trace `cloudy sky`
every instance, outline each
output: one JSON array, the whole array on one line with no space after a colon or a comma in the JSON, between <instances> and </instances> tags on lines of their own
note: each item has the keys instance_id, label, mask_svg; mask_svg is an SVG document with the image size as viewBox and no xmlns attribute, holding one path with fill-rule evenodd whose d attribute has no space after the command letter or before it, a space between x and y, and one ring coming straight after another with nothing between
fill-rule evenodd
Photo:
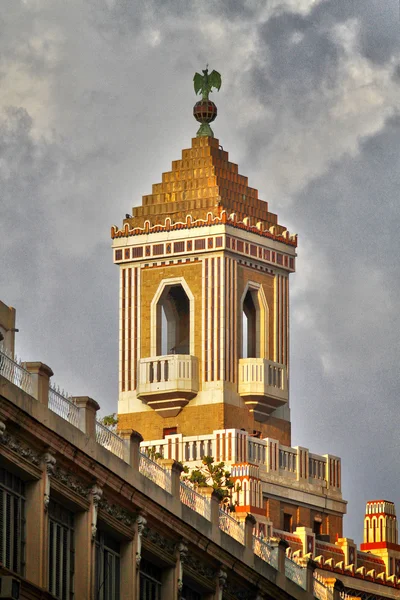
<instances>
[{"instance_id":1,"label":"cloudy sky","mask_svg":"<svg viewBox=\"0 0 400 600\"><path fill-rule=\"evenodd\" d=\"M344 532L360 541L365 500L383 497L396 502L400 513L399 422L400 305L399 240L400 33L398 0L0 0L0 245L1 249L0 298L17 309L18 353L26 360L40 360L52 366L55 381L72 394L93 396L106 414L117 409L117 343L118 269L112 263L109 231L141 198L190 144L197 128L190 111L195 101L191 78L207 62L223 74L223 87L213 98L220 112L213 129L231 158L289 229L299 234L298 271L291 279L292 368L291 389L293 444L342 456L344 496L350 501Z\"/></svg>"}]
</instances>

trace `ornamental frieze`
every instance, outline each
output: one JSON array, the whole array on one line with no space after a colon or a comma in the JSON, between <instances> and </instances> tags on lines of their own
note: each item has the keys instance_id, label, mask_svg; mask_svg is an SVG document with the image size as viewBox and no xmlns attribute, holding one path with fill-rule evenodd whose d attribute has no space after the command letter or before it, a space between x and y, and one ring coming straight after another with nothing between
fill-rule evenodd
<instances>
[{"instance_id":1,"label":"ornamental frieze","mask_svg":"<svg viewBox=\"0 0 400 600\"><path fill-rule=\"evenodd\" d=\"M36 466L40 466L40 454L36 451L23 442L17 437L11 433L3 430L3 434L0 437L0 443L17 454L22 458L28 462Z\"/></svg>"},{"instance_id":2,"label":"ornamental frieze","mask_svg":"<svg viewBox=\"0 0 400 600\"><path fill-rule=\"evenodd\" d=\"M135 521L135 516L131 514L123 508L115 504L111 503L105 498L100 498L98 502L98 507L105 512L126 526L130 527Z\"/></svg>"},{"instance_id":3,"label":"ornamental frieze","mask_svg":"<svg viewBox=\"0 0 400 600\"><path fill-rule=\"evenodd\" d=\"M197 556L190 552L189 552L185 559L185 569L187 568L197 574L211 581L215 581L216 570L214 569L206 563L200 560Z\"/></svg>"},{"instance_id":4,"label":"ornamental frieze","mask_svg":"<svg viewBox=\"0 0 400 600\"><path fill-rule=\"evenodd\" d=\"M165 537L157 531L153 530L148 527L144 527L142 534L143 538L146 539L159 548L168 553L172 555L175 552L176 544L175 542Z\"/></svg>"},{"instance_id":5,"label":"ornamental frieze","mask_svg":"<svg viewBox=\"0 0 400 600\"><path fill-rule=\"evenodd\" d=\"M56 465L51 476L65 486L82 497L88 499L91 486L86 484L85 482L74 476L65 469Z\"/></svg>"}]
</instances>

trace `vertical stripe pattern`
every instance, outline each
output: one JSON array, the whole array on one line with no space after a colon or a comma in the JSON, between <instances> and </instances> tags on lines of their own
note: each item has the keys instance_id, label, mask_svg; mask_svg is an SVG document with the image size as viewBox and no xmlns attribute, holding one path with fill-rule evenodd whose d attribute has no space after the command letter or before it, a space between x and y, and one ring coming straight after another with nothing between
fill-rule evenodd
<instances>
[{"instance_id":1,"label":"vertical stripe pattern","mask_svg":"<svg viewBox=\"0 0 400 600\"><path fill-rule=\"evenodd\" d=\"M223 283L223 259L219 256L204 259L204 270L203 274L204 282L203 294L204 302L203 328L204 332L204 381L208 382L219 380L223 377L223 367L224 345L223 341L226 312L223 302L223 295L225 287Z\"/></svg>"},{"instance_id":2,"label":"vertical stripe pattern","mask_svg":"<svg viewBox=\"0 0 400 600\"><path fill-rule=\"evenodd\" d=\"M137 364L139 356L139 325L140 321L139 308L139 288L140 272L138 268L127 267L121 270L120 319L120 391L130 391L136 389L137 381Z\"/></svg>"},{"instance_id":3,"label":"vertical stripe pattern","mask_svg":"<svg viewBox=\"0 0 400 600\"><path fill-rule=\"evenodd\" d=\"M225 351L224 380L234 382L237 380L237 304L236 300L237 278L237 264L235 260L225 257L225 276L224 280L225 284L224 294L225 318Z\"/></svg>"},{"instance_id":4,"label":"vertical stripe pattern","mask_svg":"<svg viewBox=\"0 0 400 600\"><path fill-rule=\"evenodd\" d=\"M274 327L275 337L275 343L274 360L281 364L288 365L289 351L288 353L289 335L289 317L288 294L288 278L279 274L275 274L275 297L274 301L275 311Z\"/></svg>"}]
</instances>

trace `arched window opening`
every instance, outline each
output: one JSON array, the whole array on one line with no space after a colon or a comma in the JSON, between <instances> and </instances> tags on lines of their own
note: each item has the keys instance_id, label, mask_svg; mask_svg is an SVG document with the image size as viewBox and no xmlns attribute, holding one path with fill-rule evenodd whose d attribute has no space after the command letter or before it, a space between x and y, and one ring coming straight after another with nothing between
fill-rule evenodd
<instances>
[{"instance_id":1,"label":"arched window opening","mask_svg":"<svg viewBox=\"0 0 400 600\"><path fill-rule=\"evenodd\" d=\"M242 325L242 354L243 358L255 358L260 356L259 340L260 326L260 313L257 292L249 289L247 292L243 302Z\"/></svg>"},{"instance_id":2,"label":"arched window opening","mask_svg":"<svg viewBox=\"0 0 400 600\"><path fill-rule=\"evenodd\" d=\"M182 285L176 285L166 286L157 304L157 355L180 354L190 354L190 301Z\"/></svg>"}]
</instances>

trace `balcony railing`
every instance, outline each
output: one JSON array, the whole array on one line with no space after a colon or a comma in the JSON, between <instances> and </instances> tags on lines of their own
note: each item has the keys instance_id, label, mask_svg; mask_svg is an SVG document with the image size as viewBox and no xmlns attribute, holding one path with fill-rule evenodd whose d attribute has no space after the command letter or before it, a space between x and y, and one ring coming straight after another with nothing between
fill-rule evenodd
<instances>
[{"instance_id":1,"label":"balcony railing","mask_svg":"<svg viewBox=\"0 0 400 600\"><path fill-rule=\"evenodd\" d=\"M278 569L278 548L273 548L268 544L266 540L259 537L253 535L253 552L263 560L268 563L276 569Z\"/></svg>"},{"instance_id":2,"label":"balcony railing","mask_svg":"<svg viewBox=\"0 0 400 600\"><path fill-rule=\"evenodd\" d=\"M235 539L244 546L244 525L232 517L227 513L220 508L219 517L219 525L220 529Z\"/></svg>"},{"instance_id":3,"label":"balcony railing","mask_svg":"<svg viewBox=\"0 0 400 600\"><path fill-rule=\"evenodd\" d=\"M98 421L96 423L96 441L101 445L123 460L124 460L124 455L125 445L124 440L115 433Z\"/></svg>"},{"instance_id":4,"label":"balcony railing","mask_svg":"<svg viewBox=\"0 0 400 600\"><path fill-rule=\"evenodd\" d=\"M147 456L141 452L139 463L139 471L146 477L171 494L172 489L171 474Z\"/></svg>"},{"instance_id":5,"label":"balcony railing","mask_svg":"<svg viewBox=\"0 0 400 600\"><path fill-rule=\"evenodd\" d=\"M64 392L54 386L50 386L49 388L48 405L49 409L76 427L79 427L79 408L68 398Z\"/></svg>"},{"instance_id":6,"label":"balcony railing","mask_svg":"<svg viewBox=\"0 0 400 600\"><path fill-rule=\"evenodd\" d=\"M286 370L286 366L263 358L247 358L239 360L239 393L243 398L250 411L255 413L258 419L265 420L272 411L288 402L288 391Z\"/></svg>"},{"instance_id":7,"label":"balcony railing","mask_svg":"<svg viewBox=\"0 0 400 600\"><path fill-rule=\"evenodd\" d=\"M180 411L198 392L199 387L198 376L198 359L193 356L176 354L140 359L137 395L162 416L176 416Z\"/></svg>"},{"instance_id":8,"label":"balcony railing","mask_svg":"<svg viewBox=\"0 0 400 600\"><path fill-rule=\"evenodd\" d=\"M25 369L22 362L15 357L13 357L4 349L0 351L0 375L1 375L27 393L32 394L32 381L30 373Z\"/></svg>"},{"instance_id":9,"label":"balcony railing","mask_svg":"<svg viewBox=\"0 0 400 600\"><path fill-rule=\"evenodd\" d=\"M193 510L201 515L208 520L211 520L211 509L210 500L206 497L200 494L195 490L187 485L182 481L180 484L180 496L181 502Z\"/></svg>"}]
</instances>

